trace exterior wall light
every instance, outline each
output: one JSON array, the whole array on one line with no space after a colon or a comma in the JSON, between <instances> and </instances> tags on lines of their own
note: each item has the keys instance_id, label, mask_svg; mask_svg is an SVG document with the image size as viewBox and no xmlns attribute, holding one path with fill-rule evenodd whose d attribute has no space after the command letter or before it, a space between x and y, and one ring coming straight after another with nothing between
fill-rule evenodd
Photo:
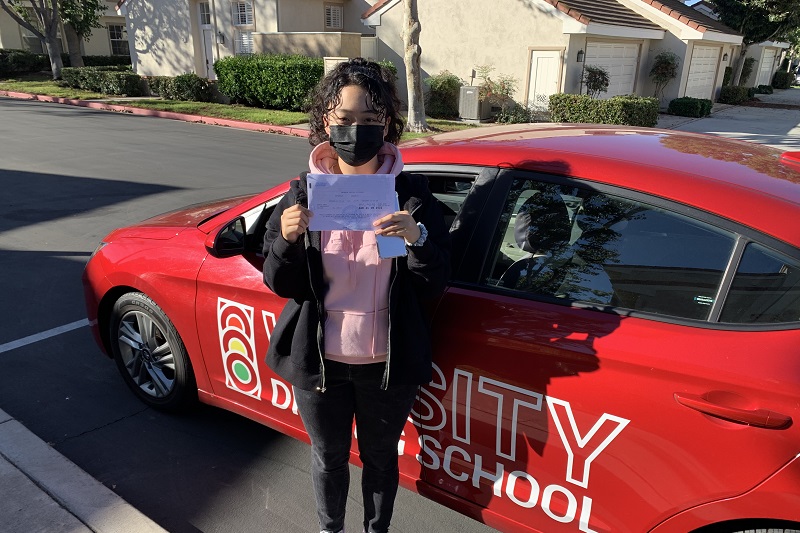
<instances>
[{"instance_id":1,"label":"exterior wall light","mask_svg":"<svg viewBox=\"0 0 800 533\"><path fill-rule=\"evenodd\" d=\"M728 60L728 55L726 52L723 56L722 61L724 62Z\"/></svg>"},{"instance_id":2,"label":"exterior wall light","mask_svg":"<svg viewBox=\"0 0 800 533\"><path fill-rule=\"evenodd\" d=\"M220 31L218 31L217 34L217 43L220 44L224 45L225 43L225 35Z\"/></svg>"},{"instance_id":3,"label":"exterior wall light","mask_svg":"<svg viewBox=\"0 0 800 533\"><path fill-rule=\"evenodd\" d=\"M583 63L585 58L585 54L582 48L577 54L577 62Z\"/></svg>"}]
</instances>

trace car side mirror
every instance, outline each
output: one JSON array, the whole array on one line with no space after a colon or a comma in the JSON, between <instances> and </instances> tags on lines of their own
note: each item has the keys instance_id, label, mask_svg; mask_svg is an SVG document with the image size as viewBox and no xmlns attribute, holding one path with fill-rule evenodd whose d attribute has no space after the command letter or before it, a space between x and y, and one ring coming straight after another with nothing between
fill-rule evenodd
<instances>
[{"instance_id":1,"label":"car side mirror","mask_svg":"<svg viewBox=\"0 0 800 533\"><path fill-rule=\"evenodd\" d=\"M216 236L210 235L206 242L206 246L215 257L228 257L241 254L245 249L245 222L243 217L239 217L226 225L216 233Z\"/></svg>"}]
</instances>

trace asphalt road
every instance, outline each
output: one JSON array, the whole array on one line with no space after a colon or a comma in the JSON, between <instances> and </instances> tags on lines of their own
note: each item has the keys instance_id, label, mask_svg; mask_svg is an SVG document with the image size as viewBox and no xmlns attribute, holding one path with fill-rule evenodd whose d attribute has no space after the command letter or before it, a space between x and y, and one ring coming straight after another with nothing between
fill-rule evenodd
<instances>
[{"instance_id":1,"label":"asphalt road","mask_svg":"<svg viewBox=\"0 0 800 533\"><path fill-rule=\"evenodd\" d=\"M202 406L186 416L168 415L145 407L126 388L113 363L98 351L86 326L80 275L97 242L112 229L191 203L263 190L305 169L310 148L305 139L120 114L0 97L0 342L0 346L65 325L76 328L21 347L0 351L0 407L52 446L169 531L176 533L248 532L293 533L316 531L306 445L258 424L217 409ZM393 532L485 532L493 530L401 488L393 528ZM350 491L347 530L360 531L360 490ZM361 471L354 468L353 488Z\"/></svg>"}]
</instances>

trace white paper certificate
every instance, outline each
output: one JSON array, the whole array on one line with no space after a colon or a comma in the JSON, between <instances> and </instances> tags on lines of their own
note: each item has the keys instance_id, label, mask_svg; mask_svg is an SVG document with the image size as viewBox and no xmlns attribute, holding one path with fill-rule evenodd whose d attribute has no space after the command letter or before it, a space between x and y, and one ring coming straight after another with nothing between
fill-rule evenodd
<instances>
[{"instance_id":1,"label":"white paper certificate","mask_svg":"<svg viewBox=\"0 0 800 533\"><path fill-rule=\"evenodd\" d=\"M313 215L309 223L309 229L313 231L347 230L364 231L371 231L375 229L372 224L378 219L397 210L397 199L395 191L395 176L390 174L346 175L338 174L307 174L308 192L308 206Z\"/></svg>"}]
</instances>

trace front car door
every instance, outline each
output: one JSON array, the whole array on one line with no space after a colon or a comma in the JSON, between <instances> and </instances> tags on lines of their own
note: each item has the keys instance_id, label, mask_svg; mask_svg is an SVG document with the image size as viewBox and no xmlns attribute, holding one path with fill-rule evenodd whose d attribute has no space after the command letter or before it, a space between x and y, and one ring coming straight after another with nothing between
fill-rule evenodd
<instances>
[{"instance_id":1,"label":"front car door","mask_svg":"<svg viewBox=\"0 0 800 533\"><path fill-rule=\"evenodd\" d=\"M494 182L452 284L437 309L433 325L435 380L422 390L415 414L422 444L421 459L425 484L445 491L491 525L512 531L645 532L678 512L703 503L737 496L758 485L799 453L800 429L780 417L799 417L797 373L786 355L796 352L800 260L797 253L755 243L731 224L691 209L623 190L538 174L506 170ZM761 278L779 286L748 312L736 312ZM779 418L752 423L748 413L774 412ZM721 296L729 288L733 301L724 306ZM753 316L776 323L752 326ZM790 380L789 386L775 386L780 379ZM780 326L794 320L793 329Z\"/></svg>"}]
</instances>

